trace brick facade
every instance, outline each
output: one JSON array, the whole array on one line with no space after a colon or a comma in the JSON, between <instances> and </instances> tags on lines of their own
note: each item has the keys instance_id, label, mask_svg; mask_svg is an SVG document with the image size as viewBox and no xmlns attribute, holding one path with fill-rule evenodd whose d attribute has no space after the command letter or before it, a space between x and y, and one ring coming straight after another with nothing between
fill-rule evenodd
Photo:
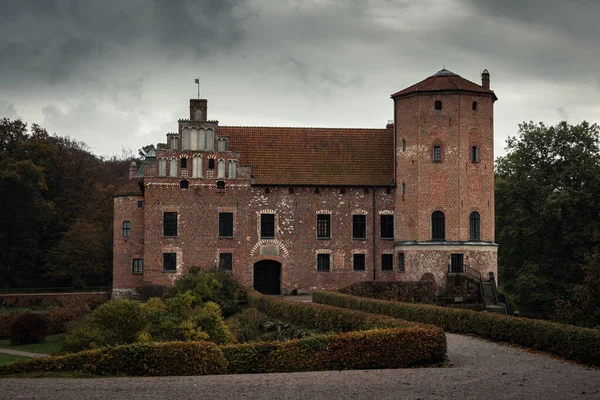
<instances>
[{"instance_id":1,"label":"brick facade","mask_svg":"<svg viewBox=\"0 0 600 400\"><path fill-rule=\"evenodd\" d=\"M255 283L256 263L268 259L280 264L279 288L282 293L334 289L362 280L419 280L426 274L444 288L451 254L463 254L465 264L485 275L497 271L494 238L493 147L493 92L453 74L439 73L422 82L394 95L394 124L382 129L267 128L225 127L207 119L207 100L190 100L190 119L178 121L178 131L167 135L168 143L149 155L130 184L118 191L115 197L114 246L114 296L126 294L145 284L170 284L191 267L206 269L219 267L220 253L232 254L232 273L245 286L252 287ZM431 241L431 213L437 210L445 214L445 241ZM219 213L233 213L233 236L219 237ZM261 237L261 214L275 214L274 237ZM177 231L175 236L164 236L164 212L177 213ZM317 238L317 218L319 214L328 215L330 238ZM353 215L364 215L366 238L353 238ZM470 215L474 210L480 214L480 238L471 241ZM393 237L381 238L381 216L393 216ZM177 267L172 271L163 270L165 253L175 253ZM318 254L328 254L329 271L317 271ZM143 259L143 273L133 273L133 259ZM433 146L441 146L441 162L432 162ZM392 255L393 265L382 268L382 254ZM123 221L130 221L130 235L123 238ZM364 270L354 269L355 253L359 262L364 257ZM479 149L477 163L472 160L474 145ZM435 101L442 101L442 110L434 110ZM404 270L400 270L400 257L404 258Z\"/></svg>"}]
</instances>

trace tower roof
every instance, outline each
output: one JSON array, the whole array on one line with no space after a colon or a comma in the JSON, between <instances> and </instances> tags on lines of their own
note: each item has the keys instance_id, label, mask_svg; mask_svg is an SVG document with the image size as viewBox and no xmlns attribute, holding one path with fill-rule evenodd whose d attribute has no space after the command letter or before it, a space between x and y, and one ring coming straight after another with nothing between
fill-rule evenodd
<instances>
[{"instance_id":1,"label":"tower roof","mask_svg":"<svg viewBox=\"0 0 600 400\"><path fill-rule=\"evenodd\" d=\"M407 88L393 94L391 97L395 99L396 98L410 95L418 93L438 92L459 91L487 94L492 95L494 100L498 99L492 90L486 89L482 86L466 79L444 68L433 75Z\"/></svg>"}]
</instances>

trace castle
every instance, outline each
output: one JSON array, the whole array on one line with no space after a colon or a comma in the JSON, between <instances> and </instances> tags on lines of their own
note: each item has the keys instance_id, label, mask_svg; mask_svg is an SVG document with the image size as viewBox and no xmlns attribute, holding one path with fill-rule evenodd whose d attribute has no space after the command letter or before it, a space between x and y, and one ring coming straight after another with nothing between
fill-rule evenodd
<instances>
[{"instance_id":1,"label":"castle","mask_svg":"<svg viewBox=\"0 0 600 400\"><path fill-rule=\"evenodd\" d=\"M394 118L384 129L310 128L222 126L208 118L208 100L190 99L188 119L179 119L177 132L167 134L167 143L149 151L140 168L133 162L130 168L130 182L119 189L114 198L114 259L113 297L130 295L144 285L169 285L191 267L229 269L242 284L268 294L274 294L339 288L361 280L405 281L433 279L441 290L449 284L459 284L463 274L481 274L485 280L497 272L497 246L494 242L494 197L493 106L498 97L490 89L490 74L484 69L479 85L444 69L424 80L393 94Z\"/></svg>"}]
</instances>

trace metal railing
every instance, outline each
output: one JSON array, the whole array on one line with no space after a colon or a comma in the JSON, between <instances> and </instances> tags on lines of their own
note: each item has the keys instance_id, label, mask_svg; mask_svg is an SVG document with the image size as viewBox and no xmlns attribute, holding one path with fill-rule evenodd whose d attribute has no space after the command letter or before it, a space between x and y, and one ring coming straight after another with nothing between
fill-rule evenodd
<instances>
[{"instance_id":1,"label":"metal railing","mask_svg":"<svg viewBox=\"0 0 600 400\"><path fill-rule=\"evenodd\" d=\"M448 273L461 273L471 277L481 283L482 279L481 273L477 270L472 268L465 264L461 265L455 265L453 268L452 264L448 264Z\"/></svg>"},{"instance_id":2,"label":"metal railing","mask_svg":"<svg viewBox=\"0 0 600 400\"><path fill-rule=\"evenodd\" d=\"M11 294L34 294L57 293L97 293L110 292L113 288L110 286L100 286L98 287L75 288L71 287L58 287L36 288L6 288L0 289L0 295Z\"/></svg>"}]
</instances>

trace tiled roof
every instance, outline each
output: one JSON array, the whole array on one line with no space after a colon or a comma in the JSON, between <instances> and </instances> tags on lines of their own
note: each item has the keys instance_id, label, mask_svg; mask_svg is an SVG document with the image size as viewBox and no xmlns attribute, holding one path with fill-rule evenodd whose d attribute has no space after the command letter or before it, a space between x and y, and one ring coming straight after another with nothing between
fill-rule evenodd
<instances>
[{"instance_id":1,"label":"tiled roof","mask_svg":"<svg viewBox=\"0 0 600 400\"><path fill-rule=\"evenodd\" d=\"M116 191L115 196L143 196L142 185L142 180L137 180L132 180L122 186Z\"/></svg>"},{"instance_id":2,"label":"tiled roof","mask_svg":"<svg viewBox=\"0 0 600 400\"><path fill-rule=\"evenodd\" d=\"M393 129L296 128L284 127L238 127L220 126L219 135L229 135L229 148L233 151L240 152L240 166L249 166L256 183L262 185L296 185L383 186L393 184L394 170Z\"/></svg>"},{"instance_id":3,"label":"tiled roof","mask_svg":"<svg viewBox=\"0 0 600 400\"><path fill-rule=\"evenodd\" d=\"M407 88L395 93L390 97L394 98L404 96L419 92L460 91L478 92L479 93L489 94L493 96L496 101L497 99L493 91L484 88L480 85L463 78L447 70L443 69L435 74Z\"/></svg>"}]
</instances>

